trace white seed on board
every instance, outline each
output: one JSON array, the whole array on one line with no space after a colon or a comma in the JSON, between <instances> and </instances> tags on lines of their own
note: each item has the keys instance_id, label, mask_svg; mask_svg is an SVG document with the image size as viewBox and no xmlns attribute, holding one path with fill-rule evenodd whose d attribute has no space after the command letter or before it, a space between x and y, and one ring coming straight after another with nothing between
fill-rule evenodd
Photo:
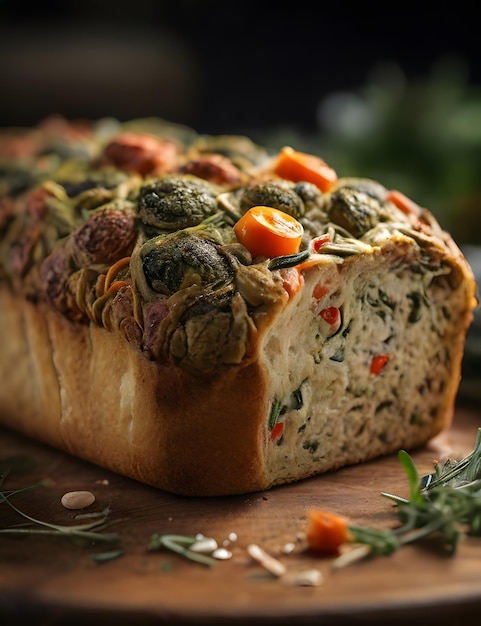
<instances>
[{"instance_id":1,"label":"white seed on board","mask_svg":"<svg viewBox=\"0 0 481 626\"><path fill-rule=\"evenodd\" d=\"M199 553L207 554L211 553L217 549L218 547L217 541L213 538L207 537L203 537L201 538L196 538L196 540L189 548L191 551Z\"/></svg>"},{"instance_id":2,"label":"white seed on board","mask_svg":"<svg viewBox=\"0 0 481 626\"><path fill-rule=\"evenodd\" d=\"M238 538L237 533L233 532L230 532L227 539L224 539L222 543L223 546L226 547L237 541Z\"/></svg>"},{"instance_id":3,"label":"white seed on board","mask_svg":"<svg viewBox=\"0 0 481 626\"><path fill-rule=\"evenodd\" d=\"M219 560L227 560L231 558L232 558L232 552L229 550L225 548L217 548L212 552L211 556L216 559Z\"/></svg>"},{"instance_id":4,"label":"white seed on board","mask_svg":"<svg viewBox=\"0 0 481 626\"><path fill-rule=\"evenodd\" d=\"M95 502L95 497L93 493L89 491L72 491L64 494L61 499L61 502L64 507L72 510L85 508L91 505Z\"/></svg>"},{"instance_id":5,"label":"white seed on board","mask_svg":"<svg viewBox=\"0 0 481 626\"><path fill-rule=\"evenodd\" d=\"M289 554L295 550L295 543L291 542L288 542L290 543L286 543L283 547L282 550L284 554Z\"/></svg>"},{"instance_id":6,"label":"white seed on board","mask_svg":"<svg viewBox=\"0 0 481 626\"><path fill-rule=\"evenodd\" d=\"M256 544L250 544L247 548L248 554L268 571L276 577L280 577L284 575L286 571L286 568L283 563L267 553L266 551Z\"/></svg>"}]
</instances>

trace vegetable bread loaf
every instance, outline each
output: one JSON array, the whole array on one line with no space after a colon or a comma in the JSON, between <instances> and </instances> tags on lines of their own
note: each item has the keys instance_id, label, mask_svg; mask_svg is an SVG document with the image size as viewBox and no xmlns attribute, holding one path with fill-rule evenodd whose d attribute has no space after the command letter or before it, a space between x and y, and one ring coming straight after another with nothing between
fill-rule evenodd
<instances>
[{"instance_id":1,"label":"vegetable bread loaf","mask_svg":"<svg viewBox=\"0 0 481 626\"><path fill-rule=\"evenodd\" d=\"M0 216L0 420L3 425L134 479L180 495L207 496L245 493L264 489L423 444L450 424L460 378L464 343L476 303L474 275L458 247L430 213L399 193L369 179L341 178L321 159L287 147L272 155L243 136L202 136L188 129L155 120L76 123L52 117L33 129L3 130L1 143Z\"/></svg>"}]
</instances>

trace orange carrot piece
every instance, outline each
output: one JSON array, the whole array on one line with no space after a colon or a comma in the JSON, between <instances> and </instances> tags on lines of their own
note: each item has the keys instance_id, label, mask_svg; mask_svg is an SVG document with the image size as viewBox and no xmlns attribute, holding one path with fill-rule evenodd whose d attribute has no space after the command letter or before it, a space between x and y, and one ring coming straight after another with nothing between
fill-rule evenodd
<instances>
[{"instance_id":1,"label":"orange carrot piece","mask_svg":"<svg viewBox=\"0 0 481 626\"><path fill-rule=\"evenodd\" d=\"M321 284L322 283L317 283L319 284L316 284L313 290L313 296L316 300L320 300L327 294L329 290L326 286Z\"/></svg>"},{"instance_id":2,"label":"orange carrot piece","mask_svg":"<svg viewBox=\"0 0 481 626\"><path fill-rule=\"evenodd\" d=\"M296 269L300 272L310 269L323 263L326 259L325 255L317 254L312 254L305 260L296 265Z\"/></svg>"},{"instance_id":3,"label":"orange carrot piece","mask_svg":"<svg viewBox=\"0 0 481 626\"><path fill-rule=\"evenodd\" d=\"M338 554L340 548L343 544L352 540L352 536L348 526L347 519L339 515L316 508L308 510L308 521L306 531L306 537L309 548L314 551L325 554Z\"/></svg>"},{"instance_id":4,"label":"orange carrot piece","mask_svg":"<svg viewBox=\"0 0 481 626\"><path fill-rule=\"evenodd\" d=\"M291 299L301 288L304 281L302 274L298 271L296 267L292 267L290 268L286 268L281 271L283 286L287 293Z\"/></svg>"},{"instance_id":5,"label":"orange carrot piece","mask_svg":"<svg viewBox=\"0 0 481 626\"><path fill-rule=\"evenodd\" d=\"M324 192L328 191L337 180L337 174L324 160L317 156L302 152L296 151L287 145L281 151L274 166L274 172L279 176L283 178L294 182L305 181L312 183Z\"/></svg>"},{"instance_id":6,"label":"orange carrot piece","mask_svg":"<svg viewBox=\"0 0 481 626\"><path fill-rule=\"evenodd\" d=\"M125 286L130 286L130 282L124 281L119 280L114 282L110 285L108 289L105 293L111 294L115 293L121 288Z\"/></svg>"},{"instance_id":7,"label":"orange carrot piece","mask_svg":"<svg viewBox=\"0 0 481 626\"><path fill-rule=\"evenodd\" d=\"M413 214L419 216L421 209L416 203L400 191L396 190L391 190L387 192L385 199L391 202L404 213L407 215Z\"/></svg>"},{"instance_id":8,"label":"orange carrot piece","mask_svg":"<svg viewBox=\"0 0 481 626\"><path fill-rule=\"evenodd\" d=\"M105 279L104 286L104 292L108 291L115 275L124 267L130 263L131 256L127 256L122 258L117 261L111 266L107 272Z\"/></svg>"},{"instance_id":9,"label":"orange carrot piece","mask_svg":"<svg viewBox=\"0 0 481 626\"><path fill-rule=\"evenodd\" d=\"M264 256L269 258L298 253L304 231L301 224L294 217L275 208L264 206L255 206L248 210L234 226L234 231L238 241L244 245L253 256Z\"/></svg>"}]
</instances>

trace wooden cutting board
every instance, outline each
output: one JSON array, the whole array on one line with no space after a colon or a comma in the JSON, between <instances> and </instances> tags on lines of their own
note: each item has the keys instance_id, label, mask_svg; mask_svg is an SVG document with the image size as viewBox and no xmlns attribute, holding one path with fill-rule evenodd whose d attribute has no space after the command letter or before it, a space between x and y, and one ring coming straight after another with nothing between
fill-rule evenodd
<instances>
[{"instance_id":1,"label":"wooden cutting board","mask_svg":"<svg viewBox=\"0 0 481 626\"><path fill-rule=\"evenodd\" d=\"M34 624L80 624L219 624L388 624L415 623L460 624L463 620L478 621L481 609L481 538L465 538L454 556L448 556L436 542L402 548L392 556L368 559L333 572L330 560L307 553L304 537L307 509L317 505L349 517L353 524L385 529L397 523L391 502L379 494L384 491L407 496L407 479L396 455L260 493L224 498L189 499L157 491L4 430L0 432L0 459L24 454L36 464L25 474L9 475L2 489L21 487L48 476L51 484L16 496L11 502L33 517L59 524L74 524L78 512L66 510L59 501L65 492L73 490L91 490L97 500L87 511L111 510L109 518L116 523L109 529L119 534L119 546L81 545L62 537L0 535L0 616L2 625L28 619ZM421 474L432 471L432 461L447 453L452 458L461 458L472 450L480 417L476 408L459 407L451 430L412 455ZM149 542L153 533L191 535L198 533L213 537L222 545L234 532L238 539L227 543L233 557L209 568L165 551L148 551ZM277 579L250 558L245 548L254 542L287 565L287 576ZM288 581L293 574L314 568L321 572L324 580L320 586L294 586ZM93 561L92 555L115 547L122 547L124 556L101 563ZM24 521L4 503L0 508L0 526ZM294 550L287 554L284 547L294 543Z\"/></svg>"}]
</instances>

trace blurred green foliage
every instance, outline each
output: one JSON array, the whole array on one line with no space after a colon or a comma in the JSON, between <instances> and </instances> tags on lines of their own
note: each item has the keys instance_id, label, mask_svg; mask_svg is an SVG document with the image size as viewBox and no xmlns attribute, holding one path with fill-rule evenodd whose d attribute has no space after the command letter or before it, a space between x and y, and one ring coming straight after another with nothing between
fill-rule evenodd
<instances>
[{"instance_id":1,"label":"blurred green foliage","mask_svg":"<svg viewBox=\"0 0 481 626\"><path fill-rule=\"evenodd\" d=\"M263 139L264 143L273 147L288 145L321 155L342 176L357 176L373 178L390 188L397 188L434 213L445 229L449 231L459 243L481 244L481 88L470 83L466 64L463 60L450 58L439 61L424 80L408 80L398 66L385 64L375 67L364 87L357 92L333 93L318 104L318 131L308 134L299 133L291 129L278 130Z\"/></svg>"}]
</instances>

